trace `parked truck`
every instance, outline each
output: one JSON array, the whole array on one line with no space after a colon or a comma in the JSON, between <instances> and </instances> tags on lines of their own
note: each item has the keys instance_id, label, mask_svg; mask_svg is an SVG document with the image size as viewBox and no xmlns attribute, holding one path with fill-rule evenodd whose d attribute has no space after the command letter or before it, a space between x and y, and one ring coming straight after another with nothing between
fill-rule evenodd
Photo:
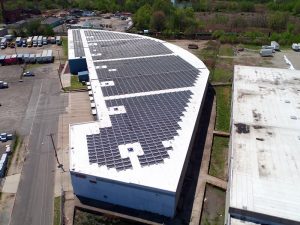
<instances>
[{"instance_id":1,"label":"parked truck","mask_svg":"<svg viewBox=\"0 0 300 225\"><path fill-rule=\"evenodd\" d=\"M7 46L7 39L6 38L2 38L1 41L0 45L1 49L5 49Z\"/></svg>"},{"instance_id":2,"label":"parked truck","mask_svg":"<svg viewBox=\"0 0 300 225\"><path fill-rule=\"evenodd\" d=\"M262 57L266 57L273 56L273 53L274 49L264 48L266 49L262 49L260 50L260 54Z\"/></svg>"},{"instance_id":3,"label":"parked truck","mask_svg":"<svg viewBox=\"0 0 300 225\"><path fill-rule=\"evenodd\" d=\"M264 45L263 44L262 49L271 49L274 54L275 52L275 50L273 46L269 45Z\"/></svg>"},{"instance_id":4,"label":"parked truck","mask_svg":"<svg viewBox=\"0 0 300 225\"><path fill-rule=\"evenodd\" d=\"M47 45L48 44L48 40L47 37L43 37L42 41L43 39L42 43L43 41L43 45Z\"/></svg>"},{"instance_id":5,"label":"parked truck","mask_svg":"<svg viewBox=\"0 0 300 225\"><path fill-rule=\"evenodd\" d=\"M275 51L280 51L280 47L279 43L278 43L275 41L271 41L271 45Z\"/></svg>"},{"instance_id":6,"label":"parked truck","mask_svg":"<svg viewBox=\"0 0 300 225\"><path fill-rule=\"evenodd\" d=\"M22 38L21 37L17 37L15 42L18 47L21 47L22 45Z\"/></svg>"},{"instance_id":7,"label":"parked truck","mask_svg":"<svg viewBox=\"0 0 300 225\"><path fill-rule=\"evenodd\" d=\"M42 47L43 45L43 38L44 37L40 36L38 38L38 47Z\"/></svg>"},{"instance_id":8,"label":"parked truck","mask_svg":"<svg viewBox=\"0 0 300 225\"><path fill-rule=\"evenodd\" d=\"M57 45L61 45L62 43L61 36L56 36L56 43Z\"/></svg>"},{"instance_id":9,"label":"parked truck","mask_svg":"<svg viewBox=\"0 0 300 225\"><path fill-rule=\"evenodd\" d=\"M37 44L38 38L38 36L34 36L32 42L33 40L33 45L32 43L33 47L37 47L38 42Z\"/></svg>"},{"instance_id":10,"label":"parked truck","mask_svg":"<svg viewBox=\"0 0 300 225\"><path fill-rule=\"evenodd\" d=\"M25 39L22 39L22 47L27 47L27 39L23 38Z\"/></svg>"},{"instance_id":11,"label":"parked truck","mask_svg":"<svg viewBox=\"0 0 300 225\"><path fill-rule=\"evenodd\" d=\"M300 43L296 44L298 43L293 43L292 45L292 49L295 51L300 51Z\"/></svg>"},{"instance_id":12,"label":"parked truck","mask_svg":"<svg viewBox=\"0 0 300 225\"><path fill-rule=\"evenodd\" d=\"M32 47L33 37L28 37L27 40L27 47Z\"/></svg>"}]
</instances>

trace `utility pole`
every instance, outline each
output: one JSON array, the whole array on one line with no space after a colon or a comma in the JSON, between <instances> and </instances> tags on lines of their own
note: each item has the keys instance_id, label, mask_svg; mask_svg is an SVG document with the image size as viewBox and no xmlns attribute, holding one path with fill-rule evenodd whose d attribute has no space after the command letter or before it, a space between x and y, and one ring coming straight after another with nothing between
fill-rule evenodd
<instances>
[{"instance_id":1,"label":"utility pole","mask_svg":"<svg viewBox=\"0 0 300 225\"><path fill-rule=\"evenodd\" d=\"M58 54L58 55L60 66L61 68L61 63L60 54L60 50L57 50Z\"/></svg>"},{"instance_id":2,"label":"utility pole","mask_svg":"<svg viewBox=\"0 0 300 225\"><path fill-rule=\"evenodd\" d=\"M63 86L61 78L61 74L58 68L57 73L58 71L58 76L60 81L61 87L61 88L64 92L65 90Z\"/></svg>"},{"instance_id":3,"label":"utility pole","mask_svg":"<svg viewBox=\"0 0 300 225\"><path fill-rule=\"evenodd\" d=\"M54 141L53 137L53 133L49 133L51 134L49 135L51 139L55 155L55 157L57 161L58 167L62 169L64 173L65 171L62 164L59 162L57 152Z\"/></svg>"}]
</instances>

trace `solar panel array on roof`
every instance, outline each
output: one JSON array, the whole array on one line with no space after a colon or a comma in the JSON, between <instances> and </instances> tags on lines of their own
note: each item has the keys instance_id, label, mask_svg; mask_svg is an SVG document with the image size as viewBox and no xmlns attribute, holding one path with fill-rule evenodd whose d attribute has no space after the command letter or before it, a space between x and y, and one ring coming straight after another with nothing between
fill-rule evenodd
<instances>
[{"instance_id":1,"label":"solar panel array on roof","mask_svg":"<svg viewBox=\"0 0 300 225\"><path fill-rule=\"evenodd\" d=\"M174 72L181 71L186 71L190 70L194 71L198 73L198 70L179 57L173 55L164 56L147 58L127 59L114 61L96 62L94 63L96 67L98 77L100 81L116 78L131 77L149 75ZM105 65L105 68L101 68L101 67ZM113 69L113 72L108 70Z\"/></svg>"},{"instance_id":2,"label":"solar panel array on roof","mask_svg":"<svg viewBox=\"0 0 300 225\"><path fill-rule=\"evenodd\" d=\"M80 31L81 30L72 30L73 37L74 49L75 53L75 57L84 57L85 55L84 49L81 36Z\"/></svg>"},{"instance_id":3,"label":"solar panel array on roof","mask_svg":"<svg viewBox=\"0 0 300 225\"><path fill-rule=\"evenodd\" d=\"M164 73L142 76L131 77L119 78L113 79L115 85L113 86L102 87L103 95L106 96L111 96L127 94L134 93L154 91L169 89L188 87L192 86L196 79L198 74L191 70L187 71L180 71L168 73Z\"/></svg>"},{"instance_id":4,"label":"solar panel array on roof","mask_svg":"<svg viewBox=\"0 0 300 225\"><path fill-rule=\"evenodd\" d=\"M84 30L99 82L110 84L101 86L103 97L114 97L105 101L106 107L117 111L124 106L125 111L121 113L116 112L109 115L112 127L100 128L98 134L86 135L90 163L96 163L100 166L122 170L133 168L130 157L121 158L119 146L129 145L128 152L135 152L141 167L164 163L165 159L170 157L168 152L173 150L172 144L167 147L163 145L163 141L171 142L181 129L180 124L192 95L191 90L176 90L185 87L193 87L197 79L201 75L199 69L194 67L180 57L175 54L161 42L139 36L110 32ZM172 88L172 92L159 93L150 91L166 90ZM142 149L142 153L135 149L138 142ZM134 94L129 96L125 94Z\"/></svg>"},{"instance_id":5,"label":"solar panel array on roof","mask_svg":"<svg viewBox=\"0 0 300 225\"><path fill-rule=\"evenodd\" d=\"M128 40L101 41L90 45L89 48L92 55L92 60L101 60L110 59L125 58L156 55L169 54L173 52L165 46L159 42L147 39L130 39Z\"/></svg>"},{"instance_id":6,"label":"solar panel array on roof","mask_svg":"<svg viewBox=\"0 0 300 225\"><path fill-rule=\"evenodd\" d=\"M121 158L118 146L132 143L139 142L143 150L144 154L138 157L141 166L144 166L161 163L170 156L167 151L172 150L172 147L164 147L162 141L173 139L178 134L180 118L183 114L191 96L192 91L182 91L178 92L161 94L111 100L106 101L107 107L125 106L126 110L125 114L111 115L112 127L99 129L99 134L87 135L88 150L89 154L89 159L91 163L98 163L98 165L105 165L109 168L115 168L118 170L128 169L132 167L129 158Z\"/></svg>"},{"instance_id":7,"label":"solar panel array on roof","mask_svg":"<svg viewBox=\"0 0 300 225\"><path fill-rule=\"evenodd\" d=\"M170 56L147 58L122 60L118 61L97 62L95 63L97 70L98 79L103 82L113 80L115 85L104 87L102 89L104 96L120 95L125 94L143 92L154 91L168 89L187 87L193 86L194 83L199 73L199 71L179 57L174 55ZM105 68L101 67L105 64Z\"/></svg>"},{"instance_id":8,"label":"solar panel array on roof","mask_svg":"<svg viewBox=\"0 0 300 225\"><path fill-rule=\"evenodd\" d=\"M105 40L123 39L131 39L142 38L144 37L140 37L129 34L123 33L118 33L105 31L99 32L90 30L86 30L85 32L84 30L88 42L93 42L93 43L98 41Z\"/></svg>"}]
</instances>

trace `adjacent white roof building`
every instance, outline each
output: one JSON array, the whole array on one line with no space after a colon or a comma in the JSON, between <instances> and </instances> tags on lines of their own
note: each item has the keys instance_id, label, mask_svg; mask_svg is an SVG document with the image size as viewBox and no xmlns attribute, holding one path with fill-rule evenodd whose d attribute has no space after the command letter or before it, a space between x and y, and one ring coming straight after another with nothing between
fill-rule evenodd
<instances>
[{"instance_id":1,"label":"adjacent white roof building","mask_svg":"<svg viewBox=\"0 0 300 225\"><path fill-rule=\"evenodd\" d=\"M149 211L167 216L174 216L194 136L194 132L206 91L207 81L209 72L205 65L194 55L170 43L148 37L131 34L93 30L69 30L70 59L84 55L89 73L91 90L90 95L93 99L97 115L97 121L70 125L70 167L73 186L76 195L94 199L141 210Z\"/></svg>"},{"instance_id":2,"label":"adjacent white roof building","mask_svg":"<svg viewBox=\"0 0 300 225\"><path fill-rule=\"evenodd\" d=\"M235 66L233 91L231 124L232 122L230 149L230 161L228 199L229 214L226 223L234 225L252 222L262 224L300 224L300 100L300 71L283 69L240 66Z\"/></svg>"}]
</instances>

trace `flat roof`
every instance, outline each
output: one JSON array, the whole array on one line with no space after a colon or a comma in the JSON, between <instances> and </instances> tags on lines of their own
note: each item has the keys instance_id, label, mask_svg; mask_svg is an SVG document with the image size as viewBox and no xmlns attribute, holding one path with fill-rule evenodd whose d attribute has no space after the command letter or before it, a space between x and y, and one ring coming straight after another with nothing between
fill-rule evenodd
<instances>
[{"instance_id":1,"label":"flat roof","mask_svg":"<svg viewBox=\"0 0 300 225\"><path fill-rule=\"evenodd\" d=\"M70 125L70 171L77 172L132 185L158 189L173 195L176 191L195 127L200 107L204 99L209 72L205 65L195 56L187 51L167 42L148 37L125 33L94 30L69 30L69 38L74 40L73 34L80 34L89 72L91 91L97 114L97 121Z\"/></svg>"},{"instance_id":2,"label":"flat roof","mask_svg":"<svg viewBox=\"0 0 300 225\"><path fill-rule=\"evenodd\" d=\"M231 122L232 126L231 133L231 142L230 147L231 151L229 181L229 212L238 215L246 216L260 220L267 217L269 221L278 221L278 217L291 222L300 221L300 110L300 70L295 70L241 66L235 66L234 73L234 79Z\"/></svg>"}]
</instances>

